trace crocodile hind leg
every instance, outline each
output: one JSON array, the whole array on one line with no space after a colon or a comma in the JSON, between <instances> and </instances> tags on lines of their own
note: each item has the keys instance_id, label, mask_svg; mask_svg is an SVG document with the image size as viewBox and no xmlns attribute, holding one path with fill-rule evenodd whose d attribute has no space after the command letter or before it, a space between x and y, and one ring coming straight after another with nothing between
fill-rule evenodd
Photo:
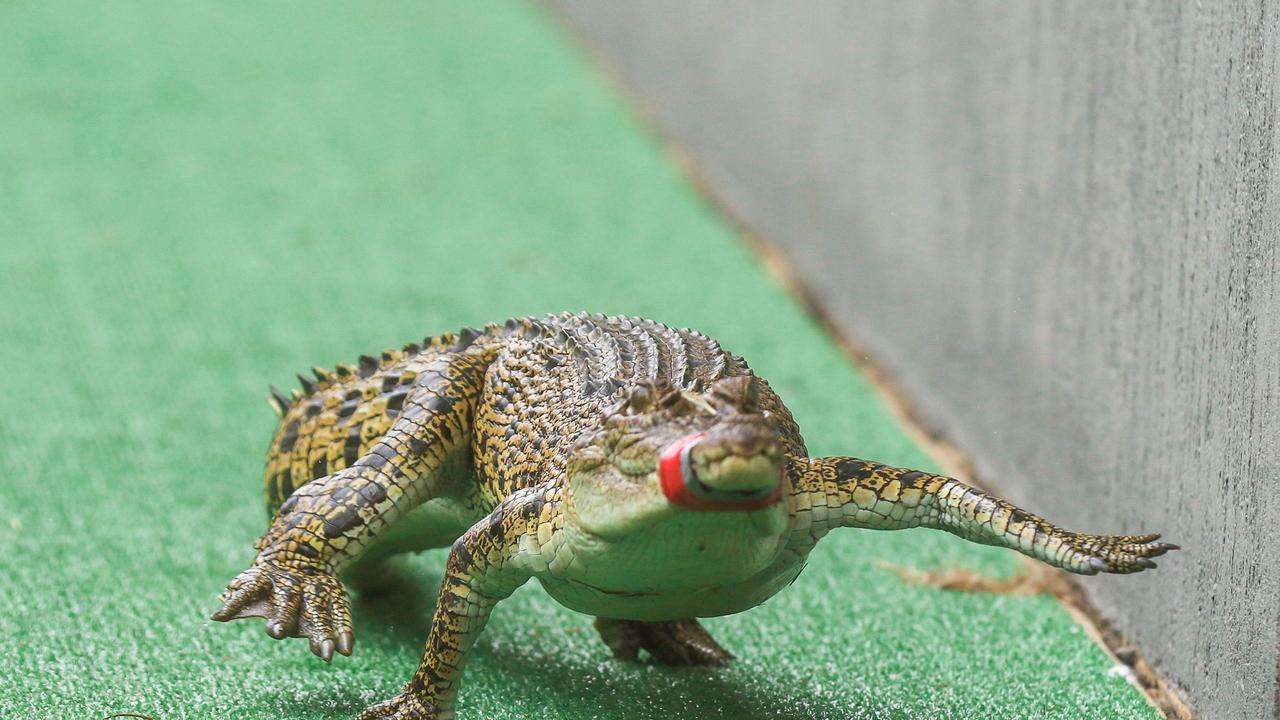
<instances>
[{"instance_id":1,"label":"crocodile hind leg","mask_svg":"<svg viewBox=\"0 0 1280 720\"><path fill-rule=\"evenodd\" d=\"M472 415L481 386L485 360L478 355L441 356L421 372L393 426L351 465L301 486L284 501L266 533L257 541L258 554L250 568L232 580L222 595L223 607L212 616L218 622L247 617L265 617L267 633L275 638L308 637L313 652L328 662L335 651L350 655L354 643L348 595L336 572L361 554L395 521L436 493L441 472L458 452L466 452Z\"/></svg>"},{"instance_id":2,"label":"crocodile hind leg","mask_svg":"<svg viewBox=\"0 0 1280 720\"><path fill-rule=\"evenodd\" d=\"M798 527L808 527L807 537L816 538L835 526L890 530L920 527L942 529L973 542L1010 548L1054 566L1079 574L1132 573L1157 566L1152 559L1178 547L1158 541L1160 535L1089 535L1065 530L1004 500L974 488L952 478L845 457L792 460L790 471L797 514L802 520Z\"/></svg>"},{"instance_id":3,"label":"crocodile hind leg","mask_svg":"<svg viewBox=\"0 0 1280 720\"><path fill-rule=\"evenodd\" d=\"M671 621L653 622L625 620L597 617L594 624L602 639L618 659L637 662L639 649L646 650L655 661L661 664L676 666L723 666L735 657L717 643L695 618Z\"/></svg>"}]
</instances>

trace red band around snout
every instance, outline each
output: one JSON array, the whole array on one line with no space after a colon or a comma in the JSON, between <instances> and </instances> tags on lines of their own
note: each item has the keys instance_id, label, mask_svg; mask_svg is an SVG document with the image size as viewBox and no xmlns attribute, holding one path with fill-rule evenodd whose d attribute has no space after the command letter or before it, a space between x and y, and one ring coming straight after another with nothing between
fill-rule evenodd
<instances>
[{"instance_id":1,"label":"red band around snout","mask_svg":"<svg viewBox=\"0 0 1280 720\"><path fill-rule=\"evenodd\" d=\"M775 491L764 497L741 500L734 500L702 497L696 494L691 486L698 481L692 475L690 455L692 448L705 434L700 432L679 439L670 444L660 455L658 473L664 495L674 504L696 510L742 511L760 509L771 506L780 500L782 491L781 472Z\"/></svg>"},{"instance_id":2,"label":"red band around snout","mask_svg":"<svg viewBox=\"0 0 1280 720\"><path fill-rule=\"evenodd\" d=\"M661 453L659 461L659 476L664 494L670 502L679 505L694 507L706 501L696 496L686 487L682 465L682 453L703 437L706 433L696 433L679 439L672 443Z\"/></svg>"}]
</instances>

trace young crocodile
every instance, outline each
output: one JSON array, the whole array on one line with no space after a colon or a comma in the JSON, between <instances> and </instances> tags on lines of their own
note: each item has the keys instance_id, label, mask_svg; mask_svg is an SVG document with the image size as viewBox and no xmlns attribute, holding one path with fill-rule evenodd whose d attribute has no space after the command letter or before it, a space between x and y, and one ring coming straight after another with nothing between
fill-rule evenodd
<instances>
[{"instance_id":1,"label":"young crocodile","mask_svg":"<svg viewBox=\"0 0 1280 720\"><path fill-rule=\"evenodd\" d=\"M482 630L492 607L533 576L563 606L598 617L594 625L616 657L634 661L642 648L658 663L719 666L732 657L694 619L740 612L763 602L795 579L816 543L835 527L894 529L931 526L983 544L1004 546L1075 573L1129 573L1156 566L1151 559L1175 547L1150 536L1104 536L1073 533L954 479L848 457L809 458L797 425L777 394L741 360L704 335L638 318L562 314L447 334L330 371L318 370L291 399L273 388L271 400L283 417L269 452L265 481L270 522L251 567L230 582L214 620L262 616L273 638L307 637L314 652L328 662L335 651L349 656L354 642L348 596L336 572L375 565L395 553L452 545L420 668L398 696L364 710L361 719L452 718L464 655Z\"/></svg>"}]
</instances>

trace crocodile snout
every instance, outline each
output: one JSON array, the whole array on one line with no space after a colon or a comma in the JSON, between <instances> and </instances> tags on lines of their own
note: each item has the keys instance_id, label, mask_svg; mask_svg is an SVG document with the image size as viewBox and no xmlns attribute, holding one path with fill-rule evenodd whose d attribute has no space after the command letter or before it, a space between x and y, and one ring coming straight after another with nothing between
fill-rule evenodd
<instances>
[{"instance_id":1,"label":"crocodile snout","mask_svg":"<svg viewBox=\"0 0 1280 720\"><path fill-rule=\"evenodd\" d=\"M754 510L774 504L781 498L783 455L780 440L761 432L737 430L733 434L714 431L687 436L669 445L662 454L659 471L664 493L671 502L691 509L704 510Z\"/></svg>"}]
</instances>

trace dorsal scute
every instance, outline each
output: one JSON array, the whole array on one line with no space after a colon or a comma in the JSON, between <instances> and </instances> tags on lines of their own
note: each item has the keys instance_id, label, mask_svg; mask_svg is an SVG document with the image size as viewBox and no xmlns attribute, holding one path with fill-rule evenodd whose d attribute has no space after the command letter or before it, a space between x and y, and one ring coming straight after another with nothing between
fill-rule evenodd
<instances>
[{"instance_id":1,"label":"dorsal scute","mask_svg":"<svg viewBox=\"0 0 1280 720\"><path fill-rule=\"evenodd\" d=\"M296 376L299 381L304 395L309 395L315 392L317 386L316 382L300 373Z\"/></svg>"},{"instance_id":2,"label":"dorsal scute","mask_svg":"<svg viewBox=\"0 0 1280 720\"><path fill-rule=\"evenodd\" d=\"M722 351L717 343L696 332L676 329L641 317L609 316L599 313L565 312L553 315L513 317L501 323L491 323L479 328L465 327L456 332L447 332L404 345L401 350L389 349L377 355L361 355L355 365L342 363L330 370L313 368L314 381L299 375L302 399L351 380L369 378L406 359L427 352L447 353L467 351L478 343L488 344L487 339L519 338L552 342L564 357L576 363L595 383L591 389L612 394L636 377L670 374L671 383L685 389L702 390L691 365L695 353L699 362L699 375L709 371L711 381L729 372L746 370L740 360ZM283 399L289 400L286 409L298 400L282 393L271 397L273 408ZM638 354L644 357L641 366L633 366Z\"/></svg>"},{"instance_id":3,"label":"dorsal scute","mask_svg":"<svg viewBox=\"0 0 1280 720\"><path fill-rule=\"evenodd\" d=\"M272 384L269 389L268 403L279 416L283 417L292 404L292 400L280 390Z\"/></svg>"},{"instance_id":4,"label":"dorsal scute","mask_svg":"<svg viewBox=\"0 0 1280 720\"><path fill-rule=\"evenodd\" d=\"M354 378L366 379L410 357L416 356L426 351L445 352L458 352L468 348L481 338L508 334L511 327L526 329L532 325L528 318L516 318L503 325L489 324L480 329L466 327L457 332L449 332L426 337L420 342L409 342L399 350L392 348L383 351L377 356L367 354L359 356L356 364L339 363L332 370L318 367L312 369L315 381L299 373L297 377L301 388L301 395L295 394L294 400L307 397ZM273 393L269 398L272 409L277 409L283 398L288 399L283 393ZM408 377L414 377L417 373L410 373Z\"/></svg>"}]
</instances>

